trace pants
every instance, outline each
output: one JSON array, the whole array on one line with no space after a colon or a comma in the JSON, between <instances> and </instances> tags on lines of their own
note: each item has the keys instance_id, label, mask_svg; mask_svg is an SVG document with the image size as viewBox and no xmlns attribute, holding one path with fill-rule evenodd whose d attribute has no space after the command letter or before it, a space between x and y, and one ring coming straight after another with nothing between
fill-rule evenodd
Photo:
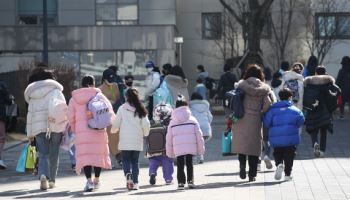
<instances>
[{"instance_id":1,"label":"pants","mask_svg":"<svg viewBox=\"0 0 350 200\"><path fill-rule=\"evenodd\" d=\"M76 151L75 145L73 145L70 150L69 153L70 161L72 165L76 165L75 151Z\"/></svg>"},{"instance_id":2,"label":"pants","mask_svg":"<svg viewBox=\"0 0 350 200\"><path fill-rule=\"evenodd\" d=\"M343 100L340 106L340 111L341 115L344 115L345 105L347 103L348 103L349 106L350 102L343 101L345 100Z\"/></svg>"},{"instance_id":3,"label":"pants","mask_svg":"<svg viewBox=\"0 0 350 200\"><path fill-rule=\"evenodd\" d=\"M4 148L6 140L6 125L4 121L0 120L0 159L1 161L2 152Z\"/></svg>"},{"instance_id":4,"label":"pants","mask_svg":"<svg viewBox=\"0 0 350 200\"><path fill-rule=\"evenodd\" d=\"M172 175L174 171L173 161L174 160L164 155L160 156L156 156L149 158L149 175L155 174L157 177L157 171L159 166L162 165L163 175L164 180L167 181L172 181L173 179Z\"/></svg>"},{"instance_id":5,"label":"pants","mask_svg":"<svg viewBox=\"0 0 350 200\"><path fill-rule=\"evenodd\" d=\"M36 136L36 143L37 149L39 152L39 167L38 172L39 178L41 175L45 175L51 182L55 182L55 178L57 173L59 158L59 150L62 137L62 133L51 133L50 138L46 138L46 133L41 133Z\"/></svg>"},{"instance_id":6,"label":"pants","mask_svg":"<svg viewBox=\"0 0 350 200\"><path fill-rule=\"evenodd\" d=\"M187 183L193 183L193 168L192 155L186 154L188 155L178 156L177 159L177 177L178 183L186 184L186 176L184 171L184 167L186 163L187 175Z\"/></svg>"},{"instance_id":7,"label":"pants","mask_svg":"<svg viewBox=\"0 0 350 200\"><path fill-rule=\"evenodd\" d=\"M290 176L291 174L292 169L295 156L296 147L294 146L289 146L287 147L278 147L274 148L274 155L276 167L280 164L284 164L285 165L285 169L284 171L286 176Z\"/></svg>"},{"instance_id":8,"label":"pants","mask_svg":"<svg viewBox=\"0 0 350 200\"><path fill-rule=\"evenodd\" d=\"M149 96L148 99L148 107L147 105L148 115L149 119L152 120L153 118L153 96Z\"/></svg>"},{"instance_id":9,"label":"pants","mask_svg":"<svg viewBox=\"0 0 350 200\"><path fill-rule=\"evenodd\" d=\"M251 177L256 177L257 175L257 166L259 161L259 157L258 156L254 156L248 155L249 156L242 154L238 154L238 157L240 165L240 170L245 170L246 168L246 161L248 156L248 161L249 169L248 176Z\"/></svg>"},{"instance_id":10,"label":"pants","mask_svg":"<svg viewBox=\"0 0 350 200\"><path fill-rule=\"evenodd\" d=\"M87 179L90 179L92 174L92 168L94 168L95 177L97 178L100 177L101 171L101 167L100 167L84 166L84 173Z\"/></svg>"},{"instance_id":11,"label":"pants","mask_svg":"<svg viewBox=\"0 0 350 200\"><path fill-rule=\"evenodd\" d=\"M312 142L312 147L314 147L315 143L318 143L318 133L320 133L320 150L323 152L325 152L326 148L327 134L327 127L322 127L320 128L315 130L310 133Z\"/></svg>"},{"instance_id":12,"label":"pants","mask_svg":"<svg viewBox=\"0 0 350 200\"><path fill-rule=\"evenodd\" d=\"M268 132L269 132L268 128L263 127L263 154L266 155L270 157L271 150L271 146L268 140L269 139L268 136Z\"/></svg>"},{"instance_id":13,"label":"pants","mask_svg":"<svg viewBox=\"0 0 350 200\"><path fill-rule=\"evenodd\" d=\"M130 170L131 168L132 172L132 177L134 183L138 183L139 169L139 164L138 162L140 151L122 151L122 155L123 163L122 163L125 177L128 173L131 173Z\"/></svg>"}]
</instances>

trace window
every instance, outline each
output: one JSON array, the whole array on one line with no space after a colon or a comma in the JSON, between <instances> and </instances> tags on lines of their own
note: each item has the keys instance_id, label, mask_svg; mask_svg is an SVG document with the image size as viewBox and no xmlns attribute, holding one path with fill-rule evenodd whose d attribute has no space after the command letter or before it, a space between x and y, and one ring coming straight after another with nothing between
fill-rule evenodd
<instances>
[{"instance_id":1,"label":"window","mask_svg":"<svg viewBox=\"0 0 350 200\"><path fill-rule=\"evenodd\" d=\"M322 39L323 38L344 39L350 39L350 13L317 13L315 18L316 30L316 36Z\"/></svg>"},{"instance_id":2,"label":"window","mask_svg":"<svg viewBox=\"0 0 350 200\"><path fill-rule=\"evenodd\" d=\"M128 25L137 24L138 16L138 0L96 0L96 24L99 25Z\"/></svg>"},{"instance_id":3,"label":"window","mask_svg":"<svg viewBox=\"0 0 350 200\"><path fill-rule=\"evenodd\" d=\"M18 20L18 24L23 25L37 25L42 24L43 8L42 0L30 0L32 1L24 0L18 0L17 2ZM57 0L47 0L47 18L48 24L56 24L57 12Z\"/></svg>"},{"instance_id":4,"label":"window","mask_svg":"<svg viewBox=\"0 0 350 200\"><path fill-rule=\"evenodd\" d=\"M202 38L205 39L220 39L221 37L222 30L222 26L221 13L202 13Z\"/></svg>"}]
</instances>

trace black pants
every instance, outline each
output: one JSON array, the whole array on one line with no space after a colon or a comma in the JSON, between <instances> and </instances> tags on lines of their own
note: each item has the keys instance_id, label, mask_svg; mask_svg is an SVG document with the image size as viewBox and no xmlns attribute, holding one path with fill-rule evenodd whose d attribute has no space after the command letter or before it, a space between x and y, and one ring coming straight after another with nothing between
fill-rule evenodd
<instances>
[{"instance_id":1,"label":"black pants","mask_svg":"<svg viewBox=\"0 0 350 200\"><path fill-rule=\"evenodd\" d=\"M316 142L317 144L319 140L318 139L318 133L320 133L320 150L323 152L325 152L326 148L327 134L327 128L326 126L315 130L315 131L310 132L312 142L312 146L313 148Z\"/></svg>"},{"instance_id":2,"label":"black pants","mask_svg":"<svg viewBox=\"0 0 350 200\"><path fill-rule=\"evenodd\" d=\"M84 173L87 179L90 179L92 174L92 168L94 168L95 177L98 178L100 175L101 171L101 167L100 167L84 166Z\"/></svg>"},{"instance_id":3,"label":"black pants","mask_svg":"<svg viewBox=\"0 0 350 200\"><path fill-rule=\"evenodd\" d=\"M274 153L273 153L275 160L276 167L280 164L284 164L285 168L284 173L285 171L285 176L290 176L291 174L292 169L295 156L296 147L294 146L289 146L287 147L278 147L274 148Z\"/></svg>"},{"instance_id":4,"label":"black pants","mask_svg":"<svg viewBox=\"0 0 350 200\"><path fill-rule=\"evenodd\" d=\"M350 105L350 101L345 101L343 100L340 106L340 111L341 115L344 115L345 105L347 102L348 104L349 105Z\"/></svg>"},{"instance_id":5,"label":"black pants","mask_svg":"<svg viewBox=\"0 0 350 200\"><path fill-rule=\"evenodd\" d=\"M241 170L245 170L246 168L246 161L248 156L248 161L249 169L248 176L251 177L256 177L257 173L257 166L259 161L259 157L257 156L253 156L249 155L249 156L242 154L238 154L238 158L240 163L240 168Z\"/></svg>"},{"instance_id":6,"label":"black pants","mask_svg":"<svg viewBox=\"0 0 350 200\"><path fill-rule=\"evenodd\" d=\"M178 183L186 184L186 176L184 171L184 167L186 163L187 175L187 183L193 182L193 168L192 157L194 156L187 154L189 155L178 156L177 159L177 175Z\"/></svg>"},{"instance_id":7,"label":"black pants","mask_svg":"<svg viewBox=\"0 0 350 200\"><path fill-rule=\"evenodd\" d=\"M149 96L148 99L148 107L147 105L148 112L148 116L151 121L153 118L153 96Z\"/></svg>"}]
</instances>

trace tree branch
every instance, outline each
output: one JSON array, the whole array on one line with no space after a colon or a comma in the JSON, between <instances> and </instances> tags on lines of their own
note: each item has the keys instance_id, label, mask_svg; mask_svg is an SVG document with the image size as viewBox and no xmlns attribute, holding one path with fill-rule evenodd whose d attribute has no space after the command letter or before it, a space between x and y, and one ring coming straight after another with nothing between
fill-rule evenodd
<instances>
[{"instance_id":1,"label":"tree branch","mask_svg":"<svg viewBox=\"0 0 350 200\"><path fill-rule=\"evenodd\" d=\"M236 12L231 6L227 4L225 0L220 0L220 2L224 8L228 10L231 15L235 17L234 18L238 21L237 22L243 26L244 25L243 18L239 17Z\"/></svg>"}]
</instances>

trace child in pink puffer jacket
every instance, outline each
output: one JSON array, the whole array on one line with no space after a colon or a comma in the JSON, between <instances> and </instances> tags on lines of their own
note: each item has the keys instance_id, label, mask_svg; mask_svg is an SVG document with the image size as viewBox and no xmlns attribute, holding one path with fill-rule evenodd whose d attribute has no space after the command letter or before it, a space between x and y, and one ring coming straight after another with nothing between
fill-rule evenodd
<instances>
[{"instance_id":1,"label":"child in pink puffer jacket","mask_svg":"<svg viewBox=\"0 0 350 200\"><path fill-rule=\"evenodd\" d=\"M204 144L203 135L200 129L198 121L193 117L187 103L185 98L180 94L176 102L176 109L173 110L171 119L166 137L166 153L168 157L177 159L177 169L178 189L183 190L186 182L186 176L184 172L184 166L186 163L187 173L187 182L190 189L194 189L193 170L193 166L192 159L193 155L204 155L205 149Z\"/></svg>"}]
</instances>

